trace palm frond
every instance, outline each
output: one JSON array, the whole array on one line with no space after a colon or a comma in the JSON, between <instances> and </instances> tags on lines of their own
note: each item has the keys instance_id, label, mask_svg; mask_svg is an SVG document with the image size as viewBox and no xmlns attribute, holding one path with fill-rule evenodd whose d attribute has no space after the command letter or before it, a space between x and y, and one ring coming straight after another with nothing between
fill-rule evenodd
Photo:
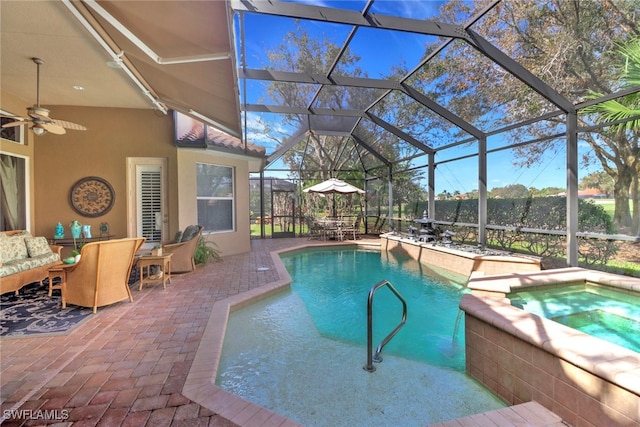
<instances>
[{"instance_id":1,"label":"palm frond","mask_svg":"<svg viewBox=\"0 0 640 427\"><path fill-rule=\"evenodd\" d=\"M611 123L621 121L610 126L613 131L636 131L640 130L640 93L636 92L613 100L609 100L586 108L582 110L584 113L597 115L596 121L601 124ZM640 86L640 37L634 37L624 42L617 43L617 51L622 57L624 63L619 78L621 88L628 89ZM597 99L604 95L590 90L587 95L587 99Z\"/></svg>"}]
</instances>

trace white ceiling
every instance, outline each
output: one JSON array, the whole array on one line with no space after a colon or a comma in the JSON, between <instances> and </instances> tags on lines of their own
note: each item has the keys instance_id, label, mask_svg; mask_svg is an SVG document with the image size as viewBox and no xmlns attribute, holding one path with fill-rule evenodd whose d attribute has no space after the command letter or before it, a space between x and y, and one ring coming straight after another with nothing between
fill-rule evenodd
<instances>
[{"instance_id":1,"label":"white ceiling","mask_svg":"<svg viewBox=\"0 0 640 427\"><path fill-rule=\"evenodd\" d=\"M2 91L24 101L27 105L36 104L36 66L30 58L37 57L44 59L40 74L40 103L51 108L51 115L55 117L55 105L152 109L160 105L183 112L195 111L210 119L223 130L240 135L240 124L236 75L225 1L64 1L60 0L30 1L1 0L0 5L0 83ZM129 78L123 69L110 68L107 64L115 54L120 53L125 64L149 89L148 95ZM101 37L104 43L112 52L108 52L73 14L79 13ZM166 63L171 59L203 59L197 62ZM158 56L146 53L139 47L143 44ZM18 115L24 115L25 111L11 111ZM82 86L84 90L76 90L73 86ZM160 104L154 104L150 98L157 99ZM134 38L143 43L133 44ZM216 59L222 53L223 59Z\"/></svg>"}]
</instances>

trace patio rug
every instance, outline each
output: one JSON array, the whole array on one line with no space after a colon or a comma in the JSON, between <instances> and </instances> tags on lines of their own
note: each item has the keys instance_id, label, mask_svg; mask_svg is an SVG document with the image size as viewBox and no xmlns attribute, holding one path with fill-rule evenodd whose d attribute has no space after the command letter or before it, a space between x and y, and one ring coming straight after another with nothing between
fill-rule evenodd
<instances>
[{"instance_id":1,"label":"patio rug","mask_svg":"<svg viewBox=\"0 0 640 427\"><path fill-rule=\"evenodd\" d=\"M17 296L12 292L0 295L0 337L26 337L38 334L61 335L69 332L91 316L92 312L91 308L78 307L72 305L63 310L61 308L61 299L60 290L54 290L53 295L49 298L47 280L44 280L45 285L41 287L38 282L30 284L22 288Z\"/></svg>"}]
</instances>

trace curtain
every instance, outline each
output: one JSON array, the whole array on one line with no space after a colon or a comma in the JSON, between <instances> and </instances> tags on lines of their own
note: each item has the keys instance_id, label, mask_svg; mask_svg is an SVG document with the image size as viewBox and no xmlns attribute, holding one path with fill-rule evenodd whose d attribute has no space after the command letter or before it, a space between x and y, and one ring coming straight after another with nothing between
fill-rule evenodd
<instances>
[{"instance_id":1,"label":"curtain","mask_svg":"<svg viewBox=\"0 0 640 427\"><path fill-rule=\"evenodd\" d=\"M14 230L19 228L19 204L18 181L17 158L6 155L0 155L0 181L1 209L2 223L0 226L4 230Z\"/></svg>"}]
</instances>

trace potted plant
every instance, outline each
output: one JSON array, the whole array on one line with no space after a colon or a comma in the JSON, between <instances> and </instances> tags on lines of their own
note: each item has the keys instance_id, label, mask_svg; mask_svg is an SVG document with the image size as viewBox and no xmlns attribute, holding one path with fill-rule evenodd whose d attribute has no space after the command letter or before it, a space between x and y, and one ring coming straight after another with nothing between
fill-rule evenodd
<instances>
[{"instance_id":1,"label":"potted plant","mask_svg":"<svg viewBox=\"0 0 640 427\"><path fill-rule=\"evenodd\" d=\"M205 265L212 260L216 261L220 259L219 250L215 247L215 243L207 240L201 235L198 239L198 241L194 255L194 261L196 265L200 264Z\"/></svg>"},{"instance_id":2,"label":"potted plant","mask_svg":"<svg viewBox=\"0 0 640 427\"><path fill-rule=\"evenodd\" d=\"M151 252L151 255L154 256L162 256L162 245L159 243L155 243Z\"/></svg>"},{"instance_id":3,"label":"potted plant","mask_svg":"<svg viewBox=\"0 0 640 427\"><path fill-rule=\"evenodd\" d=\"M79 261L81 256L81 252L82 244L83 243L77 244L74 243L74 248L71 252L71 256L73 259L74 263ZM69 258L66 261L65 259L65 263L71 263Z\"/></svg>"}]
</instances>

